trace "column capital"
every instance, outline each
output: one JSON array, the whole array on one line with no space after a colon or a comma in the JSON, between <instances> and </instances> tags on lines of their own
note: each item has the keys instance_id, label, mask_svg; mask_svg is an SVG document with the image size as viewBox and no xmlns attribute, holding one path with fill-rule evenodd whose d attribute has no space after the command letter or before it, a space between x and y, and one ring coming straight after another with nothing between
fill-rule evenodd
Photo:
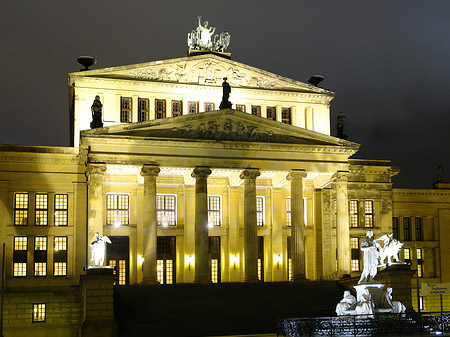
<instances>
[{"instance_id":1,"label":"column capital","mask_svg":"<svg viewBox=\"0 0 450 337\"><path fill-rule=\"evenodd\" d=\"M195 178L207 178L212 172L212 170L208 167L196 167L191 174L192 177Z\"/></svg>"},{"instance_id":2,"label":"column capital","mask_svg":"<svg viewBox=\"0 0 450 337\"><path fill-rule=\"evenodd\" d=\"M286 177L287 180L300 180L307 177L307 174L305 170L301 169L299 170L292 170Z\"/></svg>"},{"instance_id":3,"label":"column capital","mask_svg":"<svg viewBox=\"0 0 450 337\"><path fill-rule=\"evenodd\" d=\"M261 173L260 173L259 169L253 168L249 168L251 169L245 169L240 175L240 179L255 179L260 176Z\"/></svg>"},{"instance_id":4,"label":"column capital","mask_svg":"<svg viewBox=\"0 0 450 337\"><path fill-rule=\"evenodd\" d=\"M347 182L348 180L349 171L338 171L333 175L332 180L335 182Z\"/></svg>"},{"instance_id":5,"label":"column capital","mask_svg":"<svg viewBox=\"0 0 450 337\"><path fill-rule=\"evenodd\" d=\"M160 169L158 165L144 164L142 168L140 173L142 177L149 176L157 177L161 170Z\"/></svg>"},{"instance_id":6,"label":"column capital","mask_svg":"<svg viewBox=\"0 0 450 337\"><path fill-rule=\"evenodd\" d=\"M97 174L104 175L106 171L106 164L104 163L88 163L86 171L87 175Z\"/></svg>"}]
</instances>

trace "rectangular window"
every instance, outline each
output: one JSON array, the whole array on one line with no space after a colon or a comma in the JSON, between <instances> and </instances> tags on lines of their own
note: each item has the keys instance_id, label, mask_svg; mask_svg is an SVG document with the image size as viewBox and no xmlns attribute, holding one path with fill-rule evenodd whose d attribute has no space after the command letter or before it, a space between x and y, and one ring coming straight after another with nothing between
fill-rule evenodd
<instances>
[{"instance_id":1,"label":"rectangular window","mask_svg":"<svg viewBox=\"0 0 450 337\"><path fill-rule=\"evenodd\" d=\"M218 283L218 264L219 266L218 259L211 259L211 279L212 283Z\"/></svg>"},{"instance_id":2,"label":"rectangular window","mask_svg":"<svg viewBox=\"0 0 450 337\"><path fill-rule=\"evenodd\" d=\"M14 224L17 225L21 225L26 226L28 223L28 212L29 202L28 193L17 193L15 194L14 215Z\"/></svg>"},{"instance_id":3,"label":"rectangular window","mask_svg":"<svg viewBox=\"0 0 450 337\"><path fill-rule=\"evenodd\" d=\"M264 226L264 197L260 196L257 196L256 199L256 203L257 221L257 226Z\"/></svg>"},{"instance_id":4,"label":"rectangular window","mask_svg":"<svg viewBox=\"0 0 450 337\"><path fill-rule=\"evenodd\" d=\"M357 237L351 237L351 246L351 271L356 271L354 272L360 271L360 265L359 267L360 255L359 238Z\"/></svg>"},{"instance_id":5,"label":"rectangular window","mask_svg":"<svg viewBox=\"0 0 450 337\"><path fill-rule=\"evenodd\" d=\"M53 276L67 276L67 237L63 236L54 236L54 248L53 257L54 265L54 269Z\"/></svg>"},{"instance_id":6,"label":"rectangular window","mask_svg":"<svg viewBox=\"0 0 450 337\"><path fill-rule=\"evenodd\" d=\"M404 248L403 251L404 256L404 260L406 263L410 263L411 261L411 252L410 248Z\"/></svg>"},{"instance_id":7,"label":"rectangular window","mask_svg":"<svg viewBox=\"0 0 450 337\"><path fill-rule=\"evenodd\" d=\"M33 304L33 313L32 322L34 323L45 322L46 320L46 304L44 303L37 303Z\"/></svg>"},{"instance_id":8,"label":"rectangular window","mask_svg":"<svg viewBox=\"0 0 450 337\"><path fill-rule=\"evenodd\" d=\"M55 226L67 226L68 224L68 195L66 194L56 194L55 197Z\"/></svg>"},{"instance_id":9,"label":"rectangular window","mask_svg":"<svg viewBox=\"0 0 450 337\"><path fill-rule=\"evenodd\" d=\"M192 101L188 102L188 114L193 114L198 113L198 102L197 102Z\"/></svg>"},{"instance_id":10,"label":"rectangular window","mask_svg":"<svg viewBox=\"0 0 450 337\"><path fill-rule=\"evenodd\" d=\"M425 310L424 299L424 297L423 296L419 296L419 309L421 310Z\"/></svg>"},{"instance_id":11,"label":"rectangular window","mask_svg":"<svg viewBox=\"0 0 450 337\"><path fill-rule=\"evenodd\" d=\"M174 117L182 115L182 101L180 100L172 100L172 117Z\"/></svg>"},{"instance_id":12,"label":"rectangular window","mask_svg":"<svg viewBox=\"0 0 450 337\"><path fill-rule=\"evenodd\" d=\"M132 98L130 97L121 97L121 111L120 122L125 123L131 123L132 121Z\"/></svg>"},{"instance_id":13,"label":"rectangular window","mask_svg":"<svg viewBox=\"0 0 450 337\"><path fill-rule=\"evenodd\" d=\"M176 226L176 195L157 195L156 198L157 225L165 227L170 226Z\"/></svg>"},{"instance_id":14,"label":"rectangular window","mask_svg":"<svg viewBox=\"0 0 450 337\"><path fill-rule=\"evenodd\" d=\"M282 123L289 124L291 124L291 108L282 108L281 113L281 118Z\"/></svg>"},{"instance_id":15,"label":"rectangular window","mask_svg":"<svg viewBox=\"0 0 450 337\"><path fill-rule=\"evenodd\" d=\"M367 200L364 202L365 208L365 227L374 227L374 222L373 205L373 201L369 200Z\"/></svg>"},{"instance_id":16,"label":"rectangular window","mask_svg":"<svg viewBox=\"0 0 450 337\"><path fill-rule=\"evenodd\" d=\"M398 221L398 217L393 217L392 220L392 226L393 238L398 240L399 238L399 230Z\"/></svg>"},{"instance_id":17,"label":"rectangular window","mask_svg":"<svg viewBox=\"0 0 450 337\"><path fill-rule=\"evenodd\" d=\"M355 228L359 227L359 208L358 201L356 200L350 200L349 208L350 214L350 227Z\"/></svg>"},{"instance_id":18,"label":"rectangular window","mask_svg":"<svg viewBox=\"0 0 450 337\"><path fill-rule=\"evenodd\" d=\"M403 227L404 241L411 241L410 224L410 218L408 217L404 217L403 220Z\"/></svg>"},{"instance_id":19,"label":"rectangular window","mask_svg":"<svg viewBox=\"0 0 450 337\"><path fill-rule=\"evenodd\" d=\"M208 226L211 227L216 226L220 226L221 224L221 197L219 196L208 196Z\"/></svg>"},{"instance_id":20,"label":"rectangular window","mask_svg":"<svg viewBox=\"0 0 450 337\"><path fill-rule=\"evenodd\" d=\"M291 225L291 198L289 197L287 197L286 202L286 222L288 227L292 226Z\"/></svg>"},{"instance_id":21,"label":"rectangular window","mask_svg":"<svg viewBox=\"0 0 450 337\"><path fill-rule=\"evenodd\" d=\"M422 248L417 248L416 252L417 262L417 269L418 277L422 277L424 276L423 261L422 252Z\"/></svg>"},{"instance_id":22,"label":"rectangular window","mask_svg":"<svg viewBox=\"0 0 450 337\"><path fill-rule=\"evenodd\" d=\"M415 217L415 240L417 241L421 241L423 240L422 225L422 218L420 217Z\"/></svg>"},{"instance_id":23,"label":"rectangular window","mask_svg":"<svg viewBox=\"0 0 450 337\"><path fill-rule=\"evenodd\" d=\"M13 277L26 277L27 273L27 236L21 237L14 237L14 241L13 262Z\"/></svg>"},{"instance_id":24,"label":"rectangular window","mask_svg":"<svg viewBox=\"0 0 450 337\"><path fill-rule=\"evenodd\" d=\"M107 207L106 224L109 225L119 226L122 225L129 225L129 195L125 194L107 194Z\"/></svg>"},{"instance_id":25,"label":"rectangular window","mask_svg":"<svg viewBox=\"0 0 450 337\"><path fill-rule=\"evenodd\" d=\"M175 266L176 256L176 238L172 236L157 236L157 278L160 284L171 284L175 283L176 274L174 271L176 270Z\"/></svg>"},{"instance_id":26,"label":"rectangular window","mask_svg":"<svg viewBox=\"0 0 450 337\"><path fill-rule=\"evenodd\" d=\"M40 226L38 225L47 226L48 224L48 195L46 194L36 194L35 197L35 225Z\"/></svg>"},{"instance_id":27,"label":"rectangular window","mask_svg":"<svg viewBox=\"0 0 450 337\"><path fill-rule=\"evenodd\" d=\"M46 276L47 274L47 237L36 236L35 238L34 247L34 275L35 277Z\"/></svg>"},{"instance_id":28,"label":"rectangular window","mask_svg":"<svg viewBox=\"0 0 450 337\"><path fill-rule=\"evenodd\" d=\"M261 106L252 105L251 110L252 115L259 116L260 118L261 114Z\"/></svg>"},{"instance_id":29,"label":"rectangular window","mask_svg":"<svg viewBox=\"0 0 450 337\"><path fill-rule=\"evenodd\" d=\"M239 111L246 112L246 108L245 105L240 104L236 104L236 108L235 110Z\"/></svg>"},{"instance_id":30,"label":"rectangular window","mask_svg":"<svg viewBox=\"0 0 450 337\"><path fill-rule=\"evenodd\" d=\"M206 102L208 103L204 103L204 111L207 112L214 111L215 109L215 105L214 103L210 103Z\"/></svg>"},{"instance_id":31,"label":"rectangular window","mask_svg":"<svg viewBox=\"0 0 450 337\"><path fill-rule=\"evenodd\" d=\"M139 98L138 101L138 122L142 122L147 121L150 119L149 110L149 99L147 98Z\"/></svg>"},{"instance_id":32,"label":"rectangular window","mask_svg":"<svg viewBox=\"0 0 450 337\"><path fill-rule=\"evenodd\" d=\"M276 122L276 107L267 107L266 111L267 113L267 119L275 120Z\"/></svg>"},{"instance_id":33,"label":"rectangular window","mask_svg":"<svg viewBox=\"0 0 450 337\"><path fill-rule=\"evenodd\" d=\"M291 242L291 238L289 235L287 238L287 260L288 258L287 264L288 274L287 272L288 280L289 281L293 280L292 279L292 259ZM279 269L279 265L278 267L279 262L277 262L277 269ZM278 257L280 261L282 257L279 255Z\"/></svg>"},{"instance_id":34,"label":"rectangular window","mask_svg":"<svg viewBox=\"0 0 450 337\"><path fill-rule=\"evenodd\" d=\"M166 117L166 100L160 99L155 99L155 119L161 119Z\"/></svg>"}]
</instances>

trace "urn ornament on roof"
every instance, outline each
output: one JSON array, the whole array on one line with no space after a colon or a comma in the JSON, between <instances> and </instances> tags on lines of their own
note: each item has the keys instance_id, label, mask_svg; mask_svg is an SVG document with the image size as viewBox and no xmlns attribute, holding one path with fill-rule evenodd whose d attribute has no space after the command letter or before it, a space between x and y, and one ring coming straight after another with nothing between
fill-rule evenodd
<instances>
[{"instance_id":1,"label":"urn ornament on roof","mask_svg":"<svg viewBox=\"0 0 450 337\"><path fill-rule=\"evenodd\" d=\"M229 46L231 37L229 33L225 31L219 34L214 34L217 27L208 27L208 21L201 22L201 15L198 18L198 27L188 34L187 38L188 48L191 50L198 50L218 52L224 52L227 47Z\"/></svg>"}]
</instances>

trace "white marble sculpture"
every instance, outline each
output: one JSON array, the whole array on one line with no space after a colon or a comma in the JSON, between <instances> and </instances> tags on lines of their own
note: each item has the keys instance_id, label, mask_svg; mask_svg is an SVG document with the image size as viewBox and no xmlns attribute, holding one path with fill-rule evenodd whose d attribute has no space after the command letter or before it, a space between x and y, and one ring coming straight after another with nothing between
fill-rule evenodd
<instances>
[{"instance_id":1,"label":"white marble sculpture","mask_svg":"<svg viewBox=\"0 0 450 337\"><path fill-rule=\"evenodd\" d=\"M94 261L94 266L103 266L105 258L105 243L111 244L112 243L108 237L106 236L101 237L99 233L97 233L99 232L95 233L95 240L90 244L91 250L91 261Z\"/></svg>"},{"instance_id":2,"label":"white marble sculpture","mask_svg":"<svg viewBox=\"0 0 450 337\"><path fill-rule=\"evenodd\" d=\"M392 295L393 289L390 287L388 287L385 292L382 299L382 307L385 308L390 308L392 309L391 313L403 313L406 311L406 307L399 301L393 301L392 299Z\"/></svg>"},{"instance_id":3,"label":"white marble sculpture","mask_svg":"<svg viewBox=\"0 0 450 337\"><path fill-rule=\"evenodd\" d=\"M208 21L201 22L201 16L198 17L198 27L188 34L187 40L189 49L203 50L216 51L223 52L227 48L230 43L231 36L227 31L223 32L218 35L214 33L216 29L215 27L208 27Z\"/></svg>"},{"instance_id":4,"label":"white marble sculpture","mask_svg":"<svg viewBox=\"0 0 450 337\"><path fill-rule=\"evenodd\" d=\"M361 246L361 250L364 254L363 261L363 271L359 280L358 283L359 284L363 282L372 281L375 276L376 276L377 272L378 261L379 253L382 249L378 243L373 237L373 231L367 231L366 236L367 238L362 241Z\"/></svg>"},{"instance_id":5,"label":"white marble sculpture","mask_svg":"<svg viewBox=\"0 0 450 337\"><path fill-rule=\"evenodd\" d=\"M398 253L403 245L404 244L394 238L392 233L388 234L386 234L380 237L377 241L382 241L383 243L383 247L380 254L380 264L384 264L387 257L387 263L388 265L392 263L392 259L395 259L396 262L399 262L400 260L398 256Z\"/></svg>"},{"instance_id":6,"label":"white marble sculpture","mask_svg":"<svg viewBox=\"0 0 450 337\"><path fill-rule=\"evenodd\" d=\"M335 310L337 315L339 316L346 315L346 310L353 310L356 304L356 298L352 295L351 295L350 291L344 291L344 294L342 300L336 305L336 309Z\"/></svg>"},{"instance_id":7,"label":"white marble sculpture","mask_svg":"<svg viewBox=\"0 0 450 337\"><path fill-rule=\"evenodd\" d=\"M361 299L357 304L355 309L355 313L358 315L373 315L375 310L375 306L370 293L368 289L366 288L365 288L361 297Z\"/></svg>"}]
</instances>

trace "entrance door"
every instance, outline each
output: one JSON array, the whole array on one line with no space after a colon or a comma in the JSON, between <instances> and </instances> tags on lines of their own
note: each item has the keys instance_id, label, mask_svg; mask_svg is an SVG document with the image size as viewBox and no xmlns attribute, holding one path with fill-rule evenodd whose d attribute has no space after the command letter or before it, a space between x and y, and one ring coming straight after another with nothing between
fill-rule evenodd
<instances>
[{"instance_id":1,"label":"entrance door","mask_svg":"<svg viewBox=\"0 0 450 337\"><path fill-rule=\"evenodd\" d=\"M157 239L157 279L160 284L172 284L176 282L176 268L175 264L176 258L176 238L173 236L158 236Z\"/></svg>"},{"instance_id":2,"label":"entrance door","mask_svg":"<svg viewBox=\"0 0 450 337\"><path fill-rule=\"evenodd\" d=\"M209 239L209 253L210 257L211 275L211 279L212 283L220 283L221 281L221 262L220 264L221 258L220 254L221 246L220 237L218 236L210 236Z\"/></svg>"},{"instance_id":3,"label":"entrance door","mask_svg":"<svg viewBox=\"0 0 450 337\"><path fill-rule=\"evenodd\" d=\"M118 275L118 285L125 285L129 284L129 237L125 236L108 236L112 243L110 244L106 244L106 258L108 262L109 266L114 267L114 275Z\"/></svg>"}]
</instances>

